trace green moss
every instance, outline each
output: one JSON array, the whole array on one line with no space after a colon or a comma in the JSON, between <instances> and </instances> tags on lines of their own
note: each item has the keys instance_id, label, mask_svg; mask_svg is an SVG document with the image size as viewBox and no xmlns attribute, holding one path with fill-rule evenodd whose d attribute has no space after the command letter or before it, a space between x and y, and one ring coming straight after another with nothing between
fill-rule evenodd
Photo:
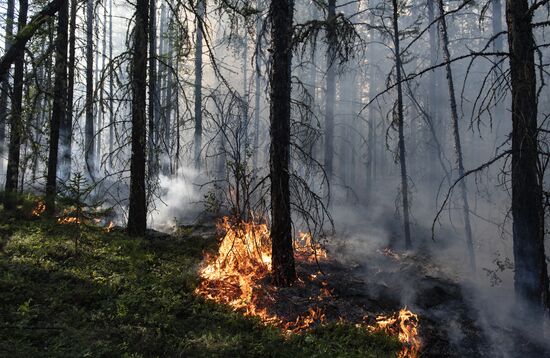
<instances>
[{"instance_id":1,"label":"green moss","mask_svg":"<svg viewBox=\"0 0 550 358\"><path fill-rule=\"evenodd\" d=\"M192 294L198 281L196 272L204 249L211 248L215 240L206 240L194 237L192 232L184 231L174 239L130 239L120 232L106 233L99 228L83 227L81 249L75 254L71 230L46 219L35 220L15 219L0 210L0 342L0 356L19 357L43 356L54 357L186 357L274 356L279 357L381 357L394 356L400 347L395 341L385 336L370 334L362 329L343 325L331 325L318 328L306 334L286 338L277 329L263 326L254 318L246 318L225 307L207 301Z\"/></svg>"}]
</instances>

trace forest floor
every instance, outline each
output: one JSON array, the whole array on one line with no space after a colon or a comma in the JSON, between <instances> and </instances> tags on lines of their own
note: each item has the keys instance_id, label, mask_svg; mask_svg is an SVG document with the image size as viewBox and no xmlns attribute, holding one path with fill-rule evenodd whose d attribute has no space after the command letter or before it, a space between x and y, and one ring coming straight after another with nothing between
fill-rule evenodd
<instances>
[{"instance_id":1,"label":"forest floor","mask_svg":"<svg viewBox=\"0 0 550 358\"><path fill-rule=\"evenodd\" d=\"M29 199L22 204L15 213L7 213L0 209L0 337L0 357L82 357L86 356L149 357L227 357L234 356L329 357L333 356L386 357L396 356L401 347L396 340L381 333L373 334L362 328L339 324L320 326L302 334L283 335L277 328L263 326L257 319L244 317L227 307L209 302L193 293L198 283L197 269L205 251L215 249L216 238L196 232L193 228L183 228L172 236L153 234L141 239L132 239L116 228L110 232L100 227L77 225L62 225L51 219L37 218L30 215L35 200ZM77 249L75 239L79 237Z\"/></svg>"}]
</instances>

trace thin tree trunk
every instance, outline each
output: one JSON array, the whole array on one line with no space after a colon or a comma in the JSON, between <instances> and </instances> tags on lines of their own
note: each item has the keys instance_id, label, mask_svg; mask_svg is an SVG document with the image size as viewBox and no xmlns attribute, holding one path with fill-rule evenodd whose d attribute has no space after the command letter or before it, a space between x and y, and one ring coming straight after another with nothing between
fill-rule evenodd
<instances>
[{"instance_id":1,"label":"thin tree trunk","mask_svg":"<svg viewBox=\"0 0 550 358\"><path fill-rule=\"evenodd\" d=\"M256 62L255 81L255 102L254 109L255 107L254 118L254 126L253 149L253 168L255 172L258 168L259 141L260 121L260 116L261 106L260 102L261 98L261 76L260 69L261 65L260 60L260 44L261 38L260 34L261 30L261 18L258 14L258 18L256 20L256 51L255 58ZM256 0L256 6L259 10L261 4L260 0Z\"/></svg>"},{"instance_id":2,"label":"thin tree trunk","mask_svg":"<svg viewBox=\"0 0 550 358\"><path fill-rule=\"evenodd\" d=\"M128 232L130 236L145 236L147 213L145 180L146 164L146 105L147 77L148 18L149 8L148 0L137 0L134 31L135 35L133 47L131 73L132 95L132 125L131 136L132 150L130 172L131 172L128 220Z\"/></svg>"},{"instance_id":3,"label":"thin tree trunk","mask_svg":"<svg viewBox=\"0 0 550 358\"><path fill-rule=\"evenodd\" d=\"M200 170L201 166L202 133L202 64L203 30L203 26L202 22L205 14L206 0L198 0L197 5L196 34L195 61L195 95L194 112L195 120L194 143L194 154L195 168Z\"/></svg>"},{"instance_id":4,"label":"thin tree trunk","mask_svg":"<svg viewBox=\"0 0 550 358\"><path fill-rule=\"evenodd\" d=\"M8 108L9 82L9 78L6 77L1 81L0 86L0 154L2 154L4 150L6 135L6 127ZM14 11L14 0L8 0L7 3L6 18L5 39L5 43L4 47L6 52L8 51L11 45L13 33ZM9 72L9 66L8 69Z\"/></svg>"},{"instance_id":5,"label":"thin tree trunk","mask_svg":"<svg viewBox=\"0 0 550 358\"><path fill-rule=\"evenodd\" d=\"M271 80L270 132L271 136L270 159L271 201L271 219L272 257L273 279L274 284L280 286L290 286L296 278L291 229L291 214L289 181L290 143L290 117L292 46L294 0L272 0L270 8L272 27L272 46L273 52Z\"/></svg>"},{"instance_id":6,"label":"thin tree trunk","mask_svg":"<svg viewBox=\"0 0 550 358\"><path fill-rule=\"evenodd\" d=\"M441 46L443 51L443 60L447 63L445 67L448 85L449 96L454 145L459 178L464 177L464 171L463 157L458 120L458 114L453 79L452 67L450 61L449 42L443 0L438 0L438 4L440 17L439 21ZM462 178L459 185L461 193L461 198L463 202L463 211L467 248L470 264L471 271L476 271L476 264L470 218L470 213L466 187L466 178Z\"/></svg>"},{"instance_id":7,"label":"thin tree trunk","mask_svg":"<svg viewBox=\"0 0 550 358\"><path fill-rule=\"evenodd\" d=\"M167 58L165 60L168 65L167 71L165 107L164 122L164 131L163 146L166 157L163 163L163 175L169 175L171 171L171 142L172 134L171 130L172 122L171 124L173 96L173 74L172 35L170 29L171 18L169 19L167 28L165 32L168 36L167 43L167 52L166 50Z\"/></svg>"},{"instance_id":8,"label":"thin tree trunk","mask_svg":"<svg viewBox=\"0 0 550 358\"><path fill-rule=\"evenodd\" d=\"M335 11L336 7L336 0L328 0L327 25L327 41L328 45L327 56L326 93L325 124L325 136L324 157L325 171L329 179L332 179L333 175L334 137L334 108L336 96L336 66L335 62L337 41L335 25L335 21L336 15Z\"/></svg>"},{"instance_id":9,"label":"thin tree trunk","mask_svg":"<svg viewBox=\"0 0 550 358\"><path fill-rule=\"evenodd\" d=\"M404 136L404 124L403 101L403 97L401 67L402 66L400 49L399 28L398 22L399 16L397 0L392 0L393 8L393 22L395 53L396 76L398 95L397 105L398 133L399 141L398 145L399 149L399 158L401 173L401 181L403 212L405 243L406 249L410 249L412 245L410 233L409 208L408 189L408 181L406 161L406 154Z\"/></svg>"},{"instance_id":10,"label":"thin tree trunk","mask_svg":"<svg viewBox=\"0 0 550 358\"><path fill-rule=\"evenodd\" d=\"M548 280L544 244L544 212L542 202L542 182L539 172L538 160L537 111L536 79L534 57L535 46L532 29L532 18L529 14L529 2L525 0L507 0L506 14L508 29L512 94L512 197L514 272L514 283L517 301L521 317L530 317L540 329L544 315L544 306L547 302L548 288Z\"/></svg>"},{"instance_id":11,"label":"thin tree trunk","mask_svg":"<svg viewBox=\"0 0 550 358\"><path fill-rule=\"evenodd\" d=\"M86 48L86 92L85 115L85 144L84 148L85 152L85 160L87 169L90 177L93 178L95 174L94 129L94 115L93 111L94 107L94 95L93 91L94 85L94 78L93 37L93 25L94 19L93 0L87 0L87 4L86 11L87 15L86 22L86 33L87 37Z\"/></svg>"},{"instance_id":12,"label":"thin tree trunk","mask_svg":"<svg viewBox=\"0 0 550 358\"><path fill-rule=\"evenodd\" d=\"M150 180L156 176L157 172L157 163L155 159L155 133L160 115L159 110L159 102L157 85L158 81L157 74L157 21L156 16L157 12L156 7L156 0L150 0L150 4L149 15L150 19L149 26L149 76L148 89L149 93L148 114L148 142L149 146L148 151L149 156L148 167L148 173Z\"/></svg>"},{"instance_id":13,"label":"thin tree trunk","mask_svg":"<svg viewBox=\"0 0 550 358\"><path fill-rule=\"evenodd\" d=\"M100 75L101 81L99 93L100 98L98 108L98 121L96 146L97 148L96 154L97 168L100 168L102 158L101 154L102 150L102 140L103 136L102 134L104 127L105 116L104 105L104 85L103 74ZM103 10L103 29L101 61L101 72L103 73L105 70L106 61L107 41L107 12L105 7Z\"/></svg>"},{"instance_id":14,"label":"thin tree trunk","mask_svg":"<svg viewBox=\"0 0 550 358\"><path fill-rule=\"evenodd\" d=\"M56 46L55 65L54 96L52 114L50 118L50 136L46 192L46 211L48 215L55 215L55 198L57 190L58 144L59 146L60 123L64 121L67 113L67 57L68 35L68 1L65 0L59 9Z\"/></svg>"},{"instance_id":15,"label":"thin tree trunk","mask_svg":"<svg viewBox=\"0 0 550 358\"><path fill-rule=\"evenodd\" d=\"M115 130L114 111L114 68L112 65L109 72L109 124L109 162L111 169L113 166L113 158ZM112 6L113 0L109 0L109 60L113 62L113 11Z\"/></svg>"},{"instance_id":16,"label":"thin tree trunk","mask_svg":"<svg viewBox=\"0 0 550 358\"><path fill-rule=\"evenodd\" d=\"M10 119L10 141L8 153L8 159L6 175L4 208L8 210L14 209L16 205L16 198L18 185L21 145L23 130L22 103L23 99L24 64L24 49L20 48L18 58L15 64L14 75L14 84L12 100L12 107ZM28 0L19 0L18 31L20 31L26 26L28 6Z\"/></svg>"},{"instance_id":17,"label":"thin tree trunk","mask_svg":"<svg viewBox=\"0 0 550 358\"><path fill-rule=\"evenodd\" d=\"M67 114L62 122L60 122L60 163L59 167L60 177L63 182L67 182L70 177L71 171L71 157L72 135L73 107L75 72L75 66L73 65L68 67L68 79L67 102ZM77 7L78 3L77 0L71 0L70 11L69 36L69 64L75 64L76 39L76 27Z\"/></svg>"}]
</instances>

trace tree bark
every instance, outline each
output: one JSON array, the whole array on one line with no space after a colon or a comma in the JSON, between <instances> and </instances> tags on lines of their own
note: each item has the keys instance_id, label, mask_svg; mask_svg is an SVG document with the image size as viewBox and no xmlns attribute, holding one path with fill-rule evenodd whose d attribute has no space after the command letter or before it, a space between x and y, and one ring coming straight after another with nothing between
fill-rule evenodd
<instances>
[{"instance_id":1,"label":"tree bark","mask_svg":"<svg viewBox=\"0 0 550 358\"><path fill-rule=\"evenodd\" d=\"M273 58L272 59L271 84L270 133L271 137L270 156L271 202L271 217L272 258L273 280L274 284L280 286L290 286L296 278L291 229L291 214L289 181L290 143L291 87L292 43L294 0L272 0L270 7Z\"/></svg>"},{"instance_id":2,"label":"tree bark","mask_svg":"<svg viewBox=\"0 0 550 358\"><path fill-rule=\"evenodd\" d=\"M459 178L462 178L459 185L463 207L463 215L464 219L467 250L469 258L470 268L472 271L476 271L476 264L471 225L469 205L467 197L466 180L463 176L465 171L464 168L462 148L458 120L459 122L451 63L450 62L451 58L449 50L449 42L443 0L438 0L439 13L440 17L439 22L441 47L443 51L443 59L446 64L445 68L447 78L453 134L454 145Z\"/></svg>"},{"instance_id":3,"label":"tree bark","mask_svg":"<svg viewBox=\"0 0 550 358\"><path fill-rule=\"evenodd\" d=\"M65 182L69 180L71 172L71 158L72 136L73 104L75 75L75 65L71 66L68 66L68 79L67 102L67 113L64 119L60 124L60 163L59 170L61 180ZM69 64L74 64L76 59L75 55L76 47L76 27L77 7L78 3L77 0L71 0L70 11L69 36Z\"/></svg>"},{"instance_id":4,"label":"tree bark","mask_svg":"<svg viewBox=\"0 0 550 358\"><path fill-rule=\"evenodd\" d=\"M156 176L158 171L157 162L155 156L155 131L158 124L158 120L160 116L159 107L159 102L157 85L158 81L157 72L157 21L156 16L157 12L156 5L156 0L150 0L149 18L149 76L148 89L149 93L148 114L148 142L149 146L148 151L148 174L150 179L152 179Z\"/></svg>"},{"instance_id":5,"label":"tree bark","mask_svg":"<svg viewBox=\"0 0 550 358\"><path fill-rule=\"evenodd\" d=\"M0 154L2 154L4 150L6 135L6 122L8 110L9 78L4 78L0 84ZM6 18L5 39L5 43L4 48L6 53L8 51L11 45L13 33L14 11L14 0L8 0L7 3ZM9 67L8 70L9 73Z\"/></svg>"},{"instance_id":6,"label":"tree bark","mask_svg":"<svg viewBox=\"0 0 550 358\"><path fill-rule=\"evenodd\" d=\"M64 121L67 113L67 57L68 35L68 0L64 0L59 9L56 46L55 63L54 95L52 113L50 120L50 135L48 165L46 188L46 213L49 215L55 215L55 198L57 190L58 147L59 143L60 127L60 123Z\"/></svg>"},{"instance_id":7,"label":"tree bark","mask_svg":"<svg viewBox=\"0 0 550 358\"><path fill-rule=\"evenodd\" d=\"M392 0L393 8L393 22L395 54L396 76L398 96L397 103L398 136L399 158L401 173L401 190L403 209L405 243L406 249L410 249L412 245L410 233L409 209L408 188L408 181L406 161L406 153L404 137L404 124L403 101L402 79L401 68L402 64L401 59L400 47L399 28L398 19L399 21L399 12L397 0Z\"/></svg>"},{"instance_id":8,"label":"tree bark","mask_svg":"<svg viewBox=\"0 0 550 358\"><path fill-rule=\"evenodd\" d=\"M10 121L10 141L9 145L5 187L5 198L4 205L5 209L10 210L14 209L16 205L15 197L17 193L19 173L20 157L21 143L23 131L22 105L23 97L24 65L24 48L20 48L14 70L14 83ZM20 31L26 26L28 6L28 0L19 0L18 31Z\"/></svg>"},{"instance_id":9,"label":"tree bark","mask_svg":"<svg viewBox=\"0 0 550 358\"><path fill-rule=\"evenodd\" d=\"M128 223L127 229L130 236L145 236L147 213L145 179L145 172L146 160L145 156L146 144L146 97L147 83L146 79L147 73L148 22L149 6L148 0L137 0L136 6L133 51L132 56L131 75L132 97L132 124L131 137L132 149L130 171L131 169Z\"/></svg>"},{"instance_id":10,"label":"tree bark","mask_svg":"<svg viewBox=\"0 0 550 358\"><path fill-rule=\"evenodd\" d=\"M506 19L508 26L509 57L510 63L512 94L512 197L514 269L514 283L517 302L522 316L532 318L538 325L542 324L543 308L547 301L548 281L544 247L544 212L542 202L542 180L539 175L538 156L536 77L534 58L534 44L532 28L532 18L529 14L529 2L525 0L507 0Z\"/></svg>"},{"instance_id":11,"label":"tree bark","mask_svg":"<svg viewBox=\"0 0 550 358\"><path fill-rule=\"evenodd\" d=\"M195 57L195 89L194 112L195 120L194 143L194 154L195 168L200 171L201 165L202 133L202 70L203 24L202 22L205 14L206 0L197 0L197 7L196 32Z\"/></svg>"},{"instance_id":12,"label":"tree bark","mask_svg":"<svg viewBox=\"0 0 550 358\"><path fill-rule=\"evenodd\" d=\"M327 56L326 92L325 125L325 136L324 157L325 171L330 181L333 177L334 135L334 108L336 96L336 63L336 45L337 39L336 34L335 21L336 15L335 11L336 7L336 0L328 0L327 25L327 32L326 37L328 45Z\"/></svg>"},{"instance_id":13,"label":"tree bark","mask_svg":"<svg viewBox=\"0 0 550 358\"><path fill-rule=\"evenodd\" d=\"M93 76L94 72L93 41L93 27L94 17L93 0L87 0L86 14L86 33L87 37L86 48L86 92L85 115L85 144L84 148L85 152L85 161L89 176L93 178L95 174L95 170L94 121L94 115L93 111L94 105L94 80Z\"/></svg>"}]
</instances>

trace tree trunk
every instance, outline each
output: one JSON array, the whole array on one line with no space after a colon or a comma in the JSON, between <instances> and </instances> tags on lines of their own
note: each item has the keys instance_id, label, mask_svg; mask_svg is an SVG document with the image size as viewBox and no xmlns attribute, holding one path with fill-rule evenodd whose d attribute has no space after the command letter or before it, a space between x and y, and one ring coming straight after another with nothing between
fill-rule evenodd
<instances>
[{"instance_id":1,"label":"tree trunk","mask_svg":"<svg viewBox=\"0 0 550 358\"><path fill-rule=\"evenodd\" d=\"M443 0L438 0L439 13L440 17L439 22L441 47L443 51L443 60L447 63L445 67L448 85L449 96L455 153L459 178L463 177L465 172L464 167L462 149L458 120L458 115L451 63L449 62L451 59L449 49L448 35ZM476 271L476 263L470 219L470 213L466 187L466 178L462 178L459 185L461 193L461 197L463 204L463 211L467 249L469 258L470 268L472 271Z\"/></svg>"},{"instance_id":2,"label":"tree trunk","mask_svg":"<svg viewBox=\"0 0 550 358\"><path fill-rule=\"evenodd\" d=\"M114 69L112 65L109 72L109 134L109 163L112 170L113 164L113 159L115 132L114 107ZM113 62L113 11L112 6L113 0L109 0L109 60Z\"/></svg>"},{"instance_id":3,"label":"tree trunk","mask_svg":"<svg viewBox=\"0 0 550 358\"><path fill-rule=\"evenodd\" d=\"M8 110L9 79L6 77L1 81L0 86L0 154L2 154L4 150L6 134L6 121ZM5 52L7 52L11 45L13 33L14 11L14 0L8 0L7 3L6 17L5 40ZM9 66L8 69L9 72Z\"/></svg>"},{"instance_id":4,"label":"tree trunk","mask_svg":"<svg viewBox=\"0 0 550 358\"><path fill-rule=\"evenodd\" d=\"M150 0L149 19L149 76L148 89L149 93L148 114L148 142L149 146L148 151L148 173L150 181L156 176L158 171L158 164L155 155L155 131L158 124L158 120L160 116L159 107L159 102L157 85L158 81L157 74L157 21L156 16L157 12L156 7L156 0Z\"/></svg>"},{"instance_id":5,"label":"tree trunk","mask_svg":"<svg viewBox=\"0 0 550 358\"><path fill-rule=\"evenodd\" d=\"M147 73L148 19L149 7L148 0L137 0L135 18L135 36L133 46L131 73L132 97L132 126L131 135L132 151L130 169L131 173L128 221L128 232L130 236L144 236L146 229L147 210L146 201L145 174L146 158L145 159L146 141L146 105Z\"/></svg>"},{"instance_id":6,"label":"tree trunk","mask_svg":"<svg viewBox=\"0 0 550 358\"><path fill-rule=\"evenodd\" d=\"M54 93L52 113L50 120L50 135L48 165L46 189L46 211L48 215L55 215L55 198L57 190L58 144L59 146L60 123L64 121L67 113L67 57L68 35L68 0L65 0L59 9L57 29L56 51L55 58L55 68Z\"/></svg>"},{"instance_id":7,"label":"tree trunk","mask_svg":"<svg viewBox=\"0 0 550 358\"><path fill-rule=\"evenodd\" d=\"M15 64L14 75L14 84L12 100L12 106L10 120L10 141L9 145L5 187L5 198L4 205L5 209L10 210L14 209L16 204L15 197L17 193L20 159L21 139L23 132L22 103L23 99L24 64L24 48L20 48L18 58ZM19 0L18 29L20 31L26 26L28 6L28 0Z\"/></svg>"},{"instance_id":8,"label":"tree trunk","mask_svg":"<svg viewBox=\"0 0 550 358\"><path fill-rule=\"evenodd\" d=\"M398 145L399 149L399 158L401 173L401 193L402 197L405 242L406 250L411 248L410 226L409 215L408 182L406 162L406 154L404 138L404 124L403 101L403 97L401 67L402 66L400 49L399 28L398 24L399 12L397 0L392 0L393 8L393 22L395 54L396 76L398 94L397 107L398 133L399 141Z\"/></svg>"},{"instance_id":9,"label":"tree trunk","mask_svg":"<svg viewBox=\"0 0 550 358\"><path fill-rule=\"evenodd\" d=\"M260 120L260 116L261 106L260 102L261 98L261 88L260 90L261 82L261 75L260 70L261 66L260 59L260 44L261 38L260 34L262 25L260 14L256 20L256 50L255 59L256 63L255 80L255 102L254 109L255 107L254 118L254 126L253 149L253 168L255 172L258 167L259 142ZM261 4L260 0L256 0L256 6L259 10Z\"/></svg>"},{"instance_id":10,"label":"tree trunk","mask_svg":"<svg viewBox=\"0 0 550 358\"><path fill-rule=\"evenodd\" d=\"M272 221L271 228L273 280L274 284L280 286L290 286L296 278L291 229L291 213L289 179L290 143L291 87L292 41L294 0L272 0L270 6L273 56L272 61L271 84L270 132L271 136L270 159L271 199L271 211Z\"/></svg>"},{"instance_id":11,"label":"tree trunk","mask_svg":"<svg viewBox=\"0 0 550 358\"><path fill-rule=\"evenodd\" d=\"M324 157L325 170L329 180L332 179L333 173L333 165L334 147L333 143L334 139L334 108L336 96L336 51L337 41L335 25L336 17L335 8L336 10L336 0L328 0L327 25L327 32L326 36L328 45L327 56L326 92L325 125L325 136Z\"/></svg>"},{"instance_id":12,"label":"tree trunk","mask_svg":"<svg viewBox=\"0 0 550 358\"><path fill-rule=\"evenodd\" d=\"M196 32L195 63L195 95L194 112L195 120L194 143L194 154L195 168L200 170L201 166L202 131L202 68L203 26L202 22L205 14L206 0L197 0L197 7Z\"/></svg>"},{"instance_id":13,"label":"tree trunk","mask_svg":"<svg viewBox=\"0 0 550 358\"><path fill-rule=\"evenodd\" d=\"M514 283L517 301L522 317L532 317L537 324L542 324L543 310L548 292L548 280L544 246L544 212L542 202L542 181L539 175L538 158L536 77L534 59L534 43L532 29L532 18L529 14L529 2L525 0L507 0L506 15L507 20L512 93L512 206L513 228L513 246L515 266L514 275Z\"/></svg>"},{"instance_id":14,"label":"tree trunk","mask_svg":"<svg viewBox=\"0 0 550 358\"><path fill-rule=\"evenodd\" d=\"M164 131L163 146L166 157L163 161L163 174L168 176L171 172L171 153L172 123L171 119L172 115L173 91L174 86L173 79L173 43L172 34L170 29L171 19L170 17L165 33L168 35L166 56L165 60L168 65L167 71L165 104L164 123Z\"/></svg>"},{"instance_id":15,"label":"tree trunk","mask_svg":"<svg viewBox=\"0 0 550 358\"><path fill-rule=\"evenodd\" d=\"M93 43L93 27L94 17L93 0L87 0L86 14L86 33L87 37L86 48L86 92L85 115L85 144L84 148L85 152L85 160L87 169L90 177L93 178L95 174L94 131L94 115L93 111L94 105L94 95L93 91L94 85L94 80L93 76L94 72Z\"/></svg>"},{"instance_id":16,"label":"tree trunk","mask_svg":"<svg viewBox=\"0 0 550 358\"><path fill-rule=\"evenodd\" d=\"M71 157L72 135L73 107L75 72L75 65L68 66L68 79L67 102L67 113L64 119L60 124L60 156L59 175L62 181L65 182L69 180L71 172ZM70 12L69 35L69 64L74 64L76 59L75 57L76 43L76 27L77 7L78 3L77 0L71 0Z\"/></svg>"}]
</instances>

